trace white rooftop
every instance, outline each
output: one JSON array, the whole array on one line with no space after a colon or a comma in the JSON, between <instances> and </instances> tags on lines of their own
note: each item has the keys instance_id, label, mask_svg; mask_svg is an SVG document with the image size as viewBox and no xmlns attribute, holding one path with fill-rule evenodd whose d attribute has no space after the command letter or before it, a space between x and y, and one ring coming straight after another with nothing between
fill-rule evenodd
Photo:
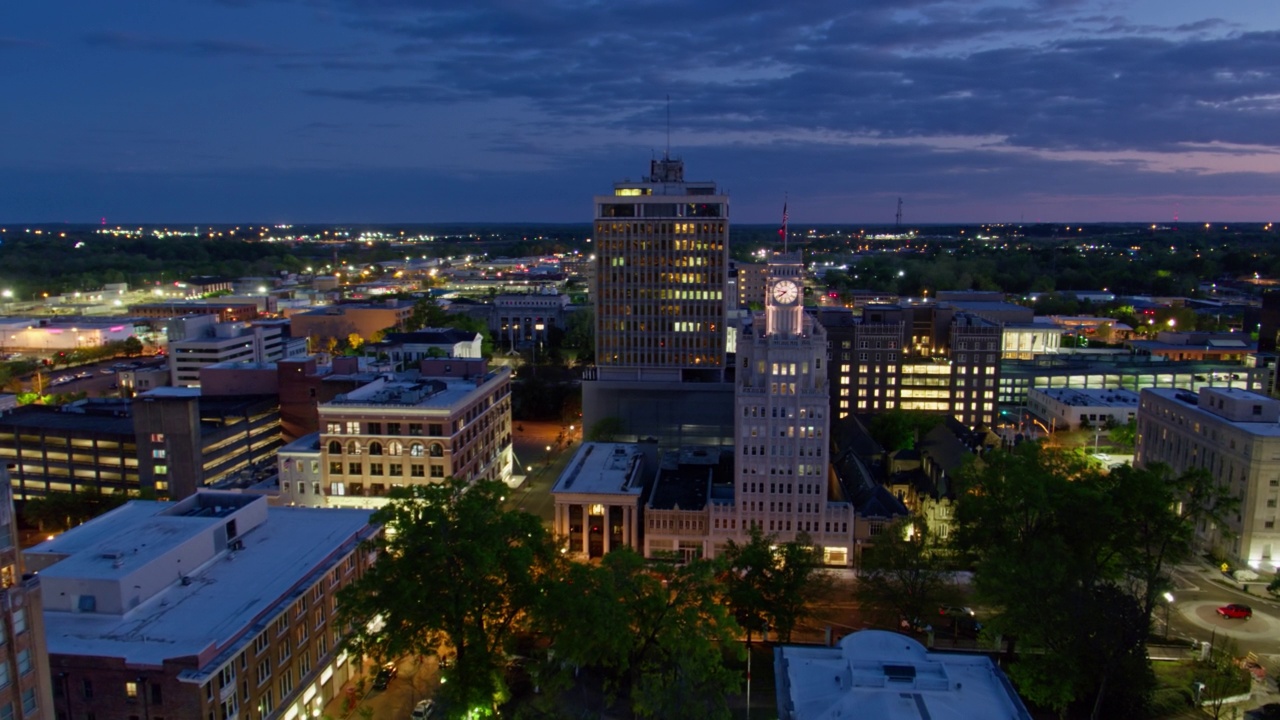
<instances>
[{"instance_id":1,"label":"white rooftop","mask_svg":"<svg viewBox=\"0 0 1280 720\"><path fill-rule=\"evenodd\" d=\"M552 490L553 494L566 492L590 494L639 496L643 489L643 483L636 471L644 463L640 447L634 444L595 442L589 442L582 445L559 478Z\"/></svg>"},{"instance_id":2,"label":"white rooftop","mask_svg":"<svg viewBox=\"0 0 1280 720\"><path fill-rule=\"evenodd\" d=\"M1032 388L1029 392L1042 394L1058 402L1075 407L1137 407L1139 403L1139 394L1130 390L1118 389L1088 389L1066 388Z\"/></svg>"},{"instance_id":3,"label":"white rooftop","mask_svg":"<svg viewBox=\"0 0 1280 720\"><path fill-rule=\"evenodd\" d=\"M847 635L837 647L781 646L775 652L780 718L791 720L850 718L959 720L981 717L985 720L1032 720L1005 675L984 655L932 652L908 636L884 631L866 630Z\"/></svg>"},{"instance_id":4,"label":"white rooftop","mask_svg":"<svg viewBox=\"0 0 1280 720\"><path fill-rule=\"evenodd\" d=\"M49 654L121 658L129 665L160 667L166 659L199 657L202 664L256 637L255 623L264 623L313 583L333 553L362 539L369 531L370 510L347 509L269 508L263 521L240 532L241 550L217 549L203 554L202 534L213 535L218 526L227 524L230 514L206 513L165 514L180 503L134 501L27 551L36 566L56 561L38 572L47 599L44 614ZM67 595L91 586L104 593L114 582L123 595L124 612L80 611ZM266 498L243 495L241 510L255 503L266 504ZM204 561L192 567L181 567L182 559L195 556ZM49 609L60 604L71 610Z\"/></svg>"}]
</instances>

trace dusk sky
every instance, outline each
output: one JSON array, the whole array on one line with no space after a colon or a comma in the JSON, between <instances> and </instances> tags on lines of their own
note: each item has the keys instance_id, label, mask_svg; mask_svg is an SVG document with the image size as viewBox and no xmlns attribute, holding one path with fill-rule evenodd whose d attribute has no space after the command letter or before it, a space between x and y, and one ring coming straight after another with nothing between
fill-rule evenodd
<instances>
[{"instance_id":1,"label":"dusk sky","mask_svg":"<svg viewBox=\"0 0 1280 720\"><path fill-rule=\"evenodd\" d=\"M669 95L671 154L684 159L689 180L714 180L731 195L732 219L740 223L777 223L785 195L794 230L810 223L892 223L901 196L905 222L1270 221L1280 216L1280 3L1275 0L708 0L470 0L53 0L0 5L0 222L425 222L589 222L593 194L607 194L616 180L638 179L666 148Z\"/></svg>"}]
</instances>

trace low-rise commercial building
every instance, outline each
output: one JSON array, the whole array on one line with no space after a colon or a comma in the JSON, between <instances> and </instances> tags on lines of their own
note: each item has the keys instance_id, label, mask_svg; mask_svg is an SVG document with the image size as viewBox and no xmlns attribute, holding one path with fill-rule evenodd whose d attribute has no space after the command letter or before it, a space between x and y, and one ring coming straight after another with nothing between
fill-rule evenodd
<instances>
[{"instance_id":1,"label":"low-rise commercial building","mask_svg":"<svg viewBox=\"0 0 1280 720\"><path fill-rule=\"evenodd\" d=\"M876 630L863 630L844 637L836 647L778 646L773 653L779 719L784 720L820 720L842 717L887 720L918 720L922 718L998 718L1010 720L1031 720L1031 716L1004 672L986 655L932 652L916 641L901 634Z\"/></svg>"},{"instance_id":2,"label":"low-rise commercial building","mask_svg":"<svg viewBox=\"0 0 1280 720\"><path fill-rule=\"evenodd\" d=\"M376 334L389 328L401 328L412 313L414 302L409 300L389 299L381 302L365 303L345 303L327 306L303 312L296 312L289 315L293 337L313 339L313 348L323 348L322 341L331 338L345 341L352 333L368 341L374 338Z\"/></svg>"},{"instance_id":3,"label":"low-rise commercial building","mask_svg":"<svg viewBox=\"0 0 1280 720\"><path fill-rule=\"evenodd\" d=\"M1029 391L1027 408L1046 422L1052 422L1057 429L1072 429L1086 427L1100 427L1108 423L1123 425L1136 418L1139 401L1139 393L1121 389L1096 389L1046 388Z\"/></svg>"},{"instance_id":4,"label":"low-rise commercial building","mask_svg":"<svg viewBox=\"0 0 1280 720\"><path fill-rule=\"evenodd\" d=\"M640 551L641 499L653 468L652 456L653 445L587 442L581 445L551 490L555 505L554 534L565 541L566 552L579 559L597 558L619 547L629 547Z\"/></svg>"},{"instance_id":5,"label":"low-rise commercial building","mask_svg":"<svg viewBox=\"0 0 1280 720\"><path fill-rule=\"evenodd\" d=\"M418 373L402 376L386 374L357 389L339 396L319 406L323 505L371 507L383 505L391 487L443 482L448 476L468 481L495 480L513 482L513 462L509 368L487 369L484 360L444 359L422 362ZM289 495L281 487L281 501L302 504L319 504L313 496L305 499L294 484Z\"/></svg>"},{"instance_id":6,"label":"low-rise commercial building","mask_svg":"<svg viewBox=\"0 0 1280 720\"><path fill-rule=\"evenodd\" d=\"M29 550L28 559L50 597L43 610L58 717L112 720L135 717L300 719L316 715L359 667L339 649L344 629L335 622L337 591L363 573L371 557L360 544L376 535L368 511L268 508L266 498L233 493L203 492L178 503L134 501Z\"/></svg>"},{"instance_id":7,"label":"low-rise commercial building","mask_svg":"<svg viewBox=\"0 0 1280 720\"><path fill-rule=\"evenodd\" d=\"M289 321L279 320L265 320L246 324L222 323L209 328L207 334L169 343L171 385L179 387L199 387L200 373L204 367L227 362L244 362L267 363L293 357L306 356L306 339L290 337Z\"/></svg>"}]
</instances>

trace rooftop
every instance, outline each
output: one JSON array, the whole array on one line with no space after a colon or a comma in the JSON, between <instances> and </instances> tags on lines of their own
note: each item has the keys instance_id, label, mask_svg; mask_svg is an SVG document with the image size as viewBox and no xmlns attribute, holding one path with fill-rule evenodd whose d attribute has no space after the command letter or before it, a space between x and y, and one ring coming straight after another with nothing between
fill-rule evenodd
<instances>
[{"instance_id":1,"label":"rooftop","mask_svg":"<svg viewBox=\"0 0 1280 720\"><path fill-rule=\"evenodd\" d=\"M637 470L643 466L643 454L636 444L589 442L580 447L564 472L560 476L552 490L552 494L568 492L603 495L607 494L639 496L643 492L644 478Z\"/></svg>"},{"instance_id":2,"label":"rooftop","mask_svg":"<svg viewBox=\"0 0 1280 720\"><path fill-rule=\"evenodd\" d=\"M648 504L650 508L662 510L700 510L705 507L712 484L726 484L732 488L732 451L708 446L691 446L663 453L653 491Z\"/></svg>"},{"instance_id":3,"label":"rooftop","mask_svg":"<svg viewBox=\"0 0 1280 720\"><path fill-rule=\"evenodd\" d=\"M806 720L841 717L866 717L884 720L932 718L983 718L989 720L1032 720L1004 673L985 655L934 653L914 640L901 634L875 630L864 630L846 636L837 647L781 646L774 651L778 688L779 716L788 720Z\"/></svg>"},{"instance_id":4,"label":"rooftop","mask_svg":"<svg viewBox=\"0 0 1280 720\"><path fill-rule=\"evenodd\" d=\"M209 659L230 645L247 642L256 635L255 623L264 623L306 586L310 575L327 567L324 562L334 553L367 535L371 511L351 509L268 508L266 520L240 534L242 549L214 552L199 566L166 572L177 550L227 522L226 516L244 506L134 501L29 550L33 558L66 556L38 573L48 594L82 585L118 582L126 596L137 592L157 573L165 573L156 592L145 597L132 596L138 604L121 613L44 610L49 654L120 657L129 664L159 666L167 659L201 656ZM243 503L266 502L265 498L211 492L207 495L241 497Z\"/></svg>"},{"instance_id":5,"label":"rooftop","mask_svg":"<svg viewBox=\"0 0 1280 720\"><path fill-rule=\"evenodd\" d=\"M1063 388L1033 388L1028 392L1042 394L1060 403L1076 407L1137 407L1139 400L1139 395L1133 391L1120 389L1085 389Z\"/></svg>"}]
</instances>

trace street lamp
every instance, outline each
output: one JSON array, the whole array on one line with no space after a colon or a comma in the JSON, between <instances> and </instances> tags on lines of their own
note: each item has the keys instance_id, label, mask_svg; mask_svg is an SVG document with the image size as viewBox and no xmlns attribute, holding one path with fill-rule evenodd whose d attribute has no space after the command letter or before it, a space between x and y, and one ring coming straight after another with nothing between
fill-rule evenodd
<instances>
[{"instance_id":1,"label":"street lamp","mask_svg":"<svg viewBox=\"0 0 1280 720\"><path fill-rule=\"evenodd\" d=\"M1165 640L1168 641L1170 614L1170 608L1175 598L1171 593L1167 591L1163 593L1163 597L1166 602L1165 623Z\"/></svg>"}]
</instances>

